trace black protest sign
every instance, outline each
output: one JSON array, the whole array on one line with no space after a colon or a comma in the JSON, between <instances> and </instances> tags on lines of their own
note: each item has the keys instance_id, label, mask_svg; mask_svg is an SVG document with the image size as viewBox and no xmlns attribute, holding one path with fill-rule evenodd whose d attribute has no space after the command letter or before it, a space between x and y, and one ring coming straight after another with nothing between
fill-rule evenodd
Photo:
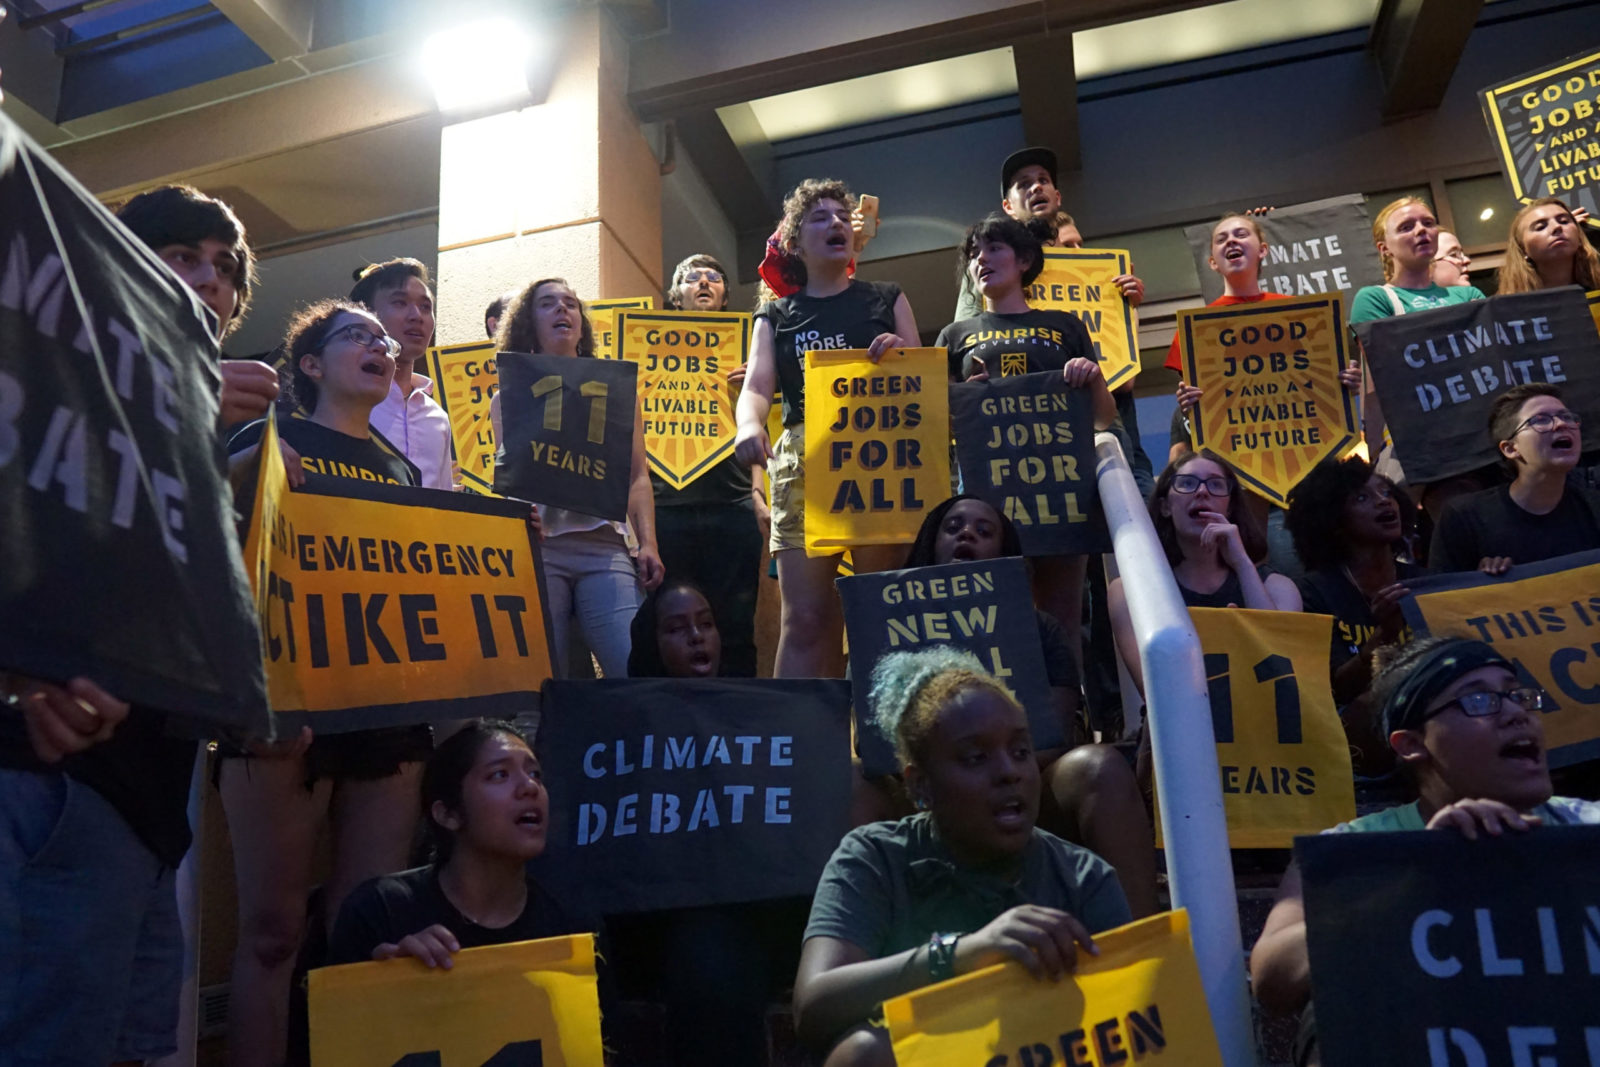
<instances>
[{"instance_id":1,"label":"black protest sign","mask_svg":"<svg viewBox=\"0 0 1600 1067\"><path fill-rule=\"evenodd\" d=\"M5 117L0 115L0 668L58 681L84 675L125 701L160 709L196 733L265 736L270 729L260 641L218 446L219 353L207 313L187 286Z\"/></svg>"},{"instance_id":2,"label":"black protest sign","mask_svg":"<svg viewBox=\"0 0 1600 1067\"><path fill-rule=\"evenodd\" d=\"M898 651L915 651L934 645L951 645L974 653L994 675L1009 686L1026 709L1033 741L1037 748L1052 748L1064 743L1063 728L1053 702L1027 570L1021 558L1001 558L843 577L836 580L843 603L848 643L858 751L866 774L880 777L898 771L893 739L884 736L874 721L868 697L873 669L884 655Z\"/></svg>"},{"instance_id":3,"label":"black protest sign","mask_svg":"<svg viewBox=\"0 0 1600 1067\"><path fill-rule=\"evenodd\" d=\"M638 365L630 362L549 355L502 352L497 356L504 435L495 465L494 490L499 494L616 521L626 520L635 426Z\"/></svg>"},{"instance_id":4,"label":"black protest sign","mask_svg":"<svg viewBox=\"0 0 1600 1067\"><path fill-rule=\"evenodd\" d=\"M1600 51L1590 51L1479 92L1490 132L1514 196L1524 204L1548 195L1562 198L1570 208L1586 208L1592 216L1600 216ZM1600 226L1600 220L1591 217L1590 224Z\"/></svg>"},{"instance_id":5,"label":"black protest sign","mask_svg":"<svg viewBox=\"0 0 1600 1067\"><path fill-rule=\"evenodd\" d=\"M1376 1064L1430 1064L1444 1067L1591 1064L1600 1050L1600 864L1600 826L1548 826L1469 841L1456 831L1341 833L1298 838L1294 847L1303 881L1312 990L1321 1056L1324 1067L1369 1067Z\"/></svg>"},{"instance_id":6,"label":"black protest sign","mask_svg":"<svg viewBox=\"0 0 1600 1067\"><path fill-rule=\"evenodd\" d=\"M827 680L643 679L549 682L544 689L538 749L552 804L547 848L535 872L600 913L624 913L810 895L840 838L848 831L852 775L849 743L848 682Z\"/></svg>"},{"instance_id":7,"label":"black protest sign","mask_svg":"<svg viewBox=\"0 0 1600 1067\"><path fill-rule=\"evenodd\" d=\"M1487 417L1496 396L1515 385L1541 381L1560 387L1567 406L1588 418L1600 417L1600 342L1582 290L1575 286L1491 298L1367 322L1357 326L1399 461L1412 485L1429 483L1498 462L1499 454L1487 431Z\"/></svg>"},{"instance_id":8,"label":"black protest sign","mask_svg":"<svg viewBox=\"0 0 1600 1067\"><path fill-rule=\"evenodd\" d=\"M1296 297L1320 294L1351 293L1365 286L1384 284L1381 262L1371 238L1371 224L1364 195L1352 194L1275 209L1257 218L1268 250L1258 277L1261 291ZM1202 223L1185 228L1205 301L1211 303L1224 294L1223 278L1209 266L1211 238L1216 223Z\"/></svg>"},{"instance_id":9,"label":"black protest sign","mask_svg":"<svg viewBox=\"0 0 1600 1067\"><path fill-rule=\"evenodd\" d=\"M1099 504L1094 457L1094 423L1091 399L1087 391L1068 385L1057 370L950 386L951 422L964 488L1009 517L1017 527L1025 555L1032 557L1105 551L1110 543Z\"/></svg>"}]
</instances>

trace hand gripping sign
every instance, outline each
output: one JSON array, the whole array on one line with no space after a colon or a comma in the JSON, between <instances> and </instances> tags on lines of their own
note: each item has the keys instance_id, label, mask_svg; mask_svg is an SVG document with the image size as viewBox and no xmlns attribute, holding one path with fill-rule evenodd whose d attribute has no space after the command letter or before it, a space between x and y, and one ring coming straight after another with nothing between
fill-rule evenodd
<instances>
[{"instance_id":1,"label":"hand gripping sign","mask_svg":"<svg viewBox=\"0 0 1600 1067\"><path fill-rule=\"evenodd\" d=\"M1243 485L1275 504L1285 506L1289 492L1320 461L1341 454L1355 439L1356 414L1351 394L1337 379L1347 357L1341 298L1333 296L1179 311L1178 335L1187 381L1205 390L1190 421L1195 449L1209 449L1233 466Z\"/></svg>"},{"instance_id":2,"label":"hand gripping sign","mask_svg":"<svg viewBox=\"0 0 1600 1067\"><path fill-rule=\"evenodd\" d=\"M734 393L727 380L727 372L742 365L749 343L751 317L748 313L623 310L617 313L615 357L638 365L646 452L652 470L674 489L682 489L732 454L737 425L734 409Z\"/></svg>"}]
</instances>

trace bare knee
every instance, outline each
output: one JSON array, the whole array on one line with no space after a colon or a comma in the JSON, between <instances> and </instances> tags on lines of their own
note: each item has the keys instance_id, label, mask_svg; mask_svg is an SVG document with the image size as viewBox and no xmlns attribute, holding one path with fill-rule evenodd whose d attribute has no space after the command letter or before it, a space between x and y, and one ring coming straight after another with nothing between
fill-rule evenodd
<instances>
[{"instance_id":1,"label":"bare knee","mask_svg":"<svg viewBox=\"0 0 1600 1067\"><path fill-rule=\"evenodd\" d=\"M886 1029L864 1025L852 1031L836 1045L825 1060L824 1067L892 1067L895 1063L889 1034Z\"/></svg>"},{"instance_id":2,"label":"bare knee","mask_svg":"<svg viewBox=\"0 0 1600 1067\"><path fill-rule=\"evenodd\" d=\"M276 970L292 962L298 954L305 929L305 915L291 910L264 909L246 917L241 933L240 951L248 954L258 966L267 971Z\"/></svg>"},{"instance_id":3,"label":"bare knee","mask_svg":"<svg viewBox=\"0 0 1600 1067\"><path fill-rule=\"evenodd\" d=\"M1134 784L1133 770L1119 751L1112 746L1103 744L1077 746L1056 761L1050 772L1051 787L1059 794L1063 791L1078 795L1124 789Z\"/></svg>"}]
</instances>

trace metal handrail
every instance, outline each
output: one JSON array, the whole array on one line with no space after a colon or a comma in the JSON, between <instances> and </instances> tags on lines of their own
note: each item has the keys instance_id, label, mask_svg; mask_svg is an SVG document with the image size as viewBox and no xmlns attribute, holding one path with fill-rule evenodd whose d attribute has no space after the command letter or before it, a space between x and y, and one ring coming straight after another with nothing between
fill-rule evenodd
<instances>
[{"instance_id":1,"label":"metal handrail","mask_svg":"<svg viewBox=\"0 0 1600 1067\"><path fill-rule=\"evenodd\" d=\"M1140 657L1145 687L1146 712L1173 906L1189 909L1193 945L1221 1053L1226 1067L1258 1067L1213 725L1200 642L1142 498L1115 437L1105 432L1096 436L1096 477Z\"/></svg>"}]
</instances>

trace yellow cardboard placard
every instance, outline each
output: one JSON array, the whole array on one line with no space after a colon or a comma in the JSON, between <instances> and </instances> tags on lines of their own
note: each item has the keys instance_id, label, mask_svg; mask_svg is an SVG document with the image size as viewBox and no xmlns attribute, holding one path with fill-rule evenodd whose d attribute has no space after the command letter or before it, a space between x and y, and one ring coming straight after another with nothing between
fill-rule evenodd
<instances>
[{"instance_id":1,"label":"yellow cardboard placard","mask_svg":"<svg viewBox=\"0 0 1600 1067\"><path fill-rule=\"evenodd\" d=\"M1289 848L1295 836L1317 832L1355 817L1352 763L1347 739L1332 696L1328 662L1332 622L1331 616L1266 610L1189 608L1203 649L1230 847L1239 848Z\"/></svg>"},{"instance_id":2,"label":"yellow cardboard placard","mask_svg":"<svg viewBox=\"0 0 1600 1067\"><path fill-rule=\"evenodd\" d=\"M727 371L742 365L749 345L752 316L748 313L620 310L615 325L617 358L637 363L646 452L652 469L674 489L682 489L732 454L737 428L735 395L727 380Z\"/></svg>"},{"instance_id":3,"label":"yellow cardboard placard","mask_svg":"<svg viewBox=\"0 0 1600 1067\"><path fill-rule=\"evenodd\" d=\"M591 301L585 304L585 313L589 319L594 338L596 358L615 359L616 335L616 317L619 311L627 309L646 310L655 308L654 297L639 297Z\"/></svg>"},{"instance_id":4,"label":"yellow cardboard placard","mask_svg":"<svg viewBox=\"0 0 1600 1067\"><path fill-rule=\"evenodd\" d=\"M1547 563L1516 566L1511 574L1534 572L1531 576L1509 581L1474 573L1426 580L1458 587L1431 591L1425 587L1401 605L1414 633L1464 636L1488 642L1524 674L1524 682L1539 685L1547 694L1547 705L1539 714L1551 766L1563 766L1600 756L1600 563L1585 563L1562 570Z\"/></svg>"},{"instance_id":5,"label":"yellow cardboard placard","mask_svg":"<svg viewBox=\"0 0 1600 1067\"><path fill-rule=\"evenodd\" d=\"M1356 437L1357 415L1352 394L1337 379L1347 357L1341 297L1336 296L1266 301L1252 304L1179 310L1177 332L1187 381L1205 390L1190 421L1195 450L1209 449L1232 465L1246 488L1283 507L1289 492L1317 463L1344 452Z\"/></svg>"},{"instance_id":6,"label":"yellow cardboard placard","mask_svg":"<svg viewBox=\"0 0 1600 1067\"><path fill-rule=\"evenodd\" d=\"M580 935L470 949L455 953L451 970L431 969L411 957L311 970L308 981L311 1061L314 1067L386 1067L436 1064L440 1067L521 1067L604 1067L593 935Z\"/></svg>"},{"instance_id":7,"label":"yellow cardboard placard","mask_svg":"<svg viewBox=\"0 0 1600 1067\"><path fill-rule=\"evenodd\" d=\"M928 510L948 496L950 484L948 382L946 352L941 348L890 349L875 365L863 349L805 353L805 387L809 416L805 423L805 539L807 555L832 555L852 546L911 544Z\"/></svg>"},{"instance_id":8,"label":"yellow cardboard placard","mask_svg":"<svg viewBox=\"0 0 1600 1067\"><path fill-rule=\"evenodd\" d=\"M324 722L327 729L360 729L387 723L400 705L434 706L439 715L412 714L406 722L440 718L452 707L462 715L514 715L552 674L541 578L524 506L435 491L376 485L354 479L323 479L321 491L289 491L274 421L269 420L261 442L261 466L244 551L260 618L270 703L275 713Z\"/></svg>"},{"instance_id":9,"label":"yellow cardboard placard","mask_svg":"<svg viewBox=\"0 0 1600 1067\"><path fill-rule=\"evenodd\" d=\"M1045 247L1044 267L1037 279L1026 290L1029 307L1064 311L1076 316L1087 328L1108 387L1114 389L1134 378L1139 370L1137 313L1111 279L1131 272L1129 253L1122 250Z\"/></svg>"},{"instance_id":10,"label":"yellow cardboard placard","mask_svg":"<svg viewBox=\"0 0 1600 1067\"><path fill-rule=\"evenodd\" d=\"M465 488L485 495L492 495L494 459L496 448L490 417L490 402L499 388L495 344L491 339L478 342L430 348L427 353L428 366L435 384L436 398L450 419L452 452Z\"/></svg>"},{"instance_id":11,"label":"yellow cardboard placard","mask_svg":"<svg viewBox=\"0 0 1600 1067\"><path fill-rule=\"evenodd\" d=\"M1005 963L886 1001L883 1008L899 1067L1016 1067L1071 1064L1167 1063L1189 1067L1221 1067L1222 1062L1190 940L1187 912L1179 909L1096 935L1099 956L1079 952L1075 974L1056 982L1037 980L1018 963Z\"/></svg>"}]
</instances>

